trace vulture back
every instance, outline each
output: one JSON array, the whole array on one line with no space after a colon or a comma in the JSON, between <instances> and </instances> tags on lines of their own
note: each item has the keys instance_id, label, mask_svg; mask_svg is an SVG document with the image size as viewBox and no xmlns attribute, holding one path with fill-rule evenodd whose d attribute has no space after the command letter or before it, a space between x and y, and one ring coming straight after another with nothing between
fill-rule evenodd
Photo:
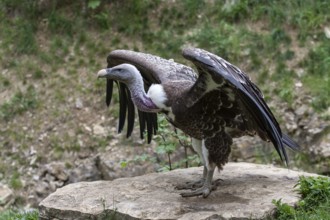
<instances>
[{"instance_id":1,"label":"vulture back","mask_svg":"<svg viewBox=\"0 0 330 220\"><path fill-rule=\"evenodd\" d=\"M124 63L128 63L134 65L140 72L145 80L150 83L158 83L162 84L171 81L178 80L197 81L197 75L192 68L175 62L171 60L164 59L160 57L145 53L126 50L116 50L111 52L107 58L108 66L111 67Z\"/></svg>"}]
</instances>

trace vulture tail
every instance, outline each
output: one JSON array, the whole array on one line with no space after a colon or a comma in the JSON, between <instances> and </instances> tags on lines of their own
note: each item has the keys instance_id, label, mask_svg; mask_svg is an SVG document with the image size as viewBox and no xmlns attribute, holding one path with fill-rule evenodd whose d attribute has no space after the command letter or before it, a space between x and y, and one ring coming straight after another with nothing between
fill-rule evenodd
<instances>
[{"instance_id":1,"label":"vulture tail","mask_svg":"<svg viewBox=\"0 0 330 220\"><path fill-rule=\"evenodd\" d=\"M282 140L285 145L292 150L297 151L301 150L300 149L300 146L287 135L286 134L282 134Z\"/></svg>"}]
</instances>

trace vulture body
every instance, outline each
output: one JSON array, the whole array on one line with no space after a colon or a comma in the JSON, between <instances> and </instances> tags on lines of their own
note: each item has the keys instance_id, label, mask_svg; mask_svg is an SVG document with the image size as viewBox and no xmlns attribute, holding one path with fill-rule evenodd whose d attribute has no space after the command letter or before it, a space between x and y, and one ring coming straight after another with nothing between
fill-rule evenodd
<instances>
[{"instance_id":1,"label":"vulture body","mask_svg":"<svg viewBox=\"0 0 330 220\"><path fill-rule=\"evenodd\" d=\"M196 66L198 74L190 67L149 54L125 50L114 50L108 57L108 67L99 71L97 76L107 78L107 85L106 104L110 104L114 82L118 83L120 106L119 124L118 131L122 131L127 115L127 136L130 136L133 129L135 113L134 104L138 109L141 139L146 128L149 142L157 129L157 113L164 113L170 123L192 137L192 144L194 149L199 155L204 165L204 170L202 179L192 183L186 183L177 188L194 190L180 194L185 197L201 195L207 197L215 187L212 183L213 174L216 167L221 170L223 166L228 160L232 138L247 135L259 135L263 140L272 142L280 157L287 162L287 155L284 147L286 146L294 150L300 148L297 144L282 132L275 118L263 98L262 94L256 85L252 83L248 76L238 68L220 57L202 49L194 48L185 48L182 55Z\"/></svg>"}]
</instances>

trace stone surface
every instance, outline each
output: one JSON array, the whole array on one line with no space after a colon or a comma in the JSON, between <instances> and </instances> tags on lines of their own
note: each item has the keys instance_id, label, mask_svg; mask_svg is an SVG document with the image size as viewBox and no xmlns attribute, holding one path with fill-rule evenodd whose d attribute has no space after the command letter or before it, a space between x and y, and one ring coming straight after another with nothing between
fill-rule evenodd
<instances>
[{"instance_id":1,"label":"stone surface","mask_svg":"<svg viewBox=\"0 0 330 220\"><path fill-rule=\"evenodd\" d=\"M10 205L10 204L14 202L13 192L12 191L7 185L4 185L0 183L0 212L4 206L4 208L5 208Z\"/></svg>"},{"instance_id":2,"label":"stone surface","mask_svg":"<svg viewBox=\"0 0 330 220\"><path fill-rule=\"evenodd\" d=\"M310 148L310 150L313 154L318 155L322 158L330 158L330 124L329 126L325 128L315 135L314 136L312 141L312 145Z\"/></svg>"},{"instance_id":3,"label":"stone surface","mask_svg":"<svg viewBox=\"0 0 330 220\"><path fill-rule=\"evenodd\" d=\"M282 202L293 204L298 201L299 195L294 191L294 187L300 175L313 175L311 174L273 167L269 165L261 165L246 163L228 163L221 173L216 172L215 179L221 178L220 186L206 199L200 197L182 198L175 186L180 183L198 179L202 172L202 167L176 170L164 173L155 173L137 177L117 179L113 181L82 182L71 184L59 189L44 200L39 204L40 219L101 219L106 216L118 219L198 219L261 219L271 213L274 208L272 200L282 199Z\"/></svg>"}]
</instances>

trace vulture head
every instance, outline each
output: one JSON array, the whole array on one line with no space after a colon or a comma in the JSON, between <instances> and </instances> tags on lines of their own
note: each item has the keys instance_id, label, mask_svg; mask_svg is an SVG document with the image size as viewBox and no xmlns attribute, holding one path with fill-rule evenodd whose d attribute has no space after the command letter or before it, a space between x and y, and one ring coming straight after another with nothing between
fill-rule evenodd
<instances>
[{"instance_id":1,"label":"vulture head","mask_svg":"<svg viewBox=\"0 0 330 220\"><path fill-rule=\"evenodd\" d=\"M142 80L141 74L140 74L138 69L134 66L130 64L128 64L124 63L126 64L121 64L112 68L103 69L98 72L98 78L107 78L109 79L118 81L123 83L127 85L134 84L138 79Z\"/></svg>"}]
</instances>

